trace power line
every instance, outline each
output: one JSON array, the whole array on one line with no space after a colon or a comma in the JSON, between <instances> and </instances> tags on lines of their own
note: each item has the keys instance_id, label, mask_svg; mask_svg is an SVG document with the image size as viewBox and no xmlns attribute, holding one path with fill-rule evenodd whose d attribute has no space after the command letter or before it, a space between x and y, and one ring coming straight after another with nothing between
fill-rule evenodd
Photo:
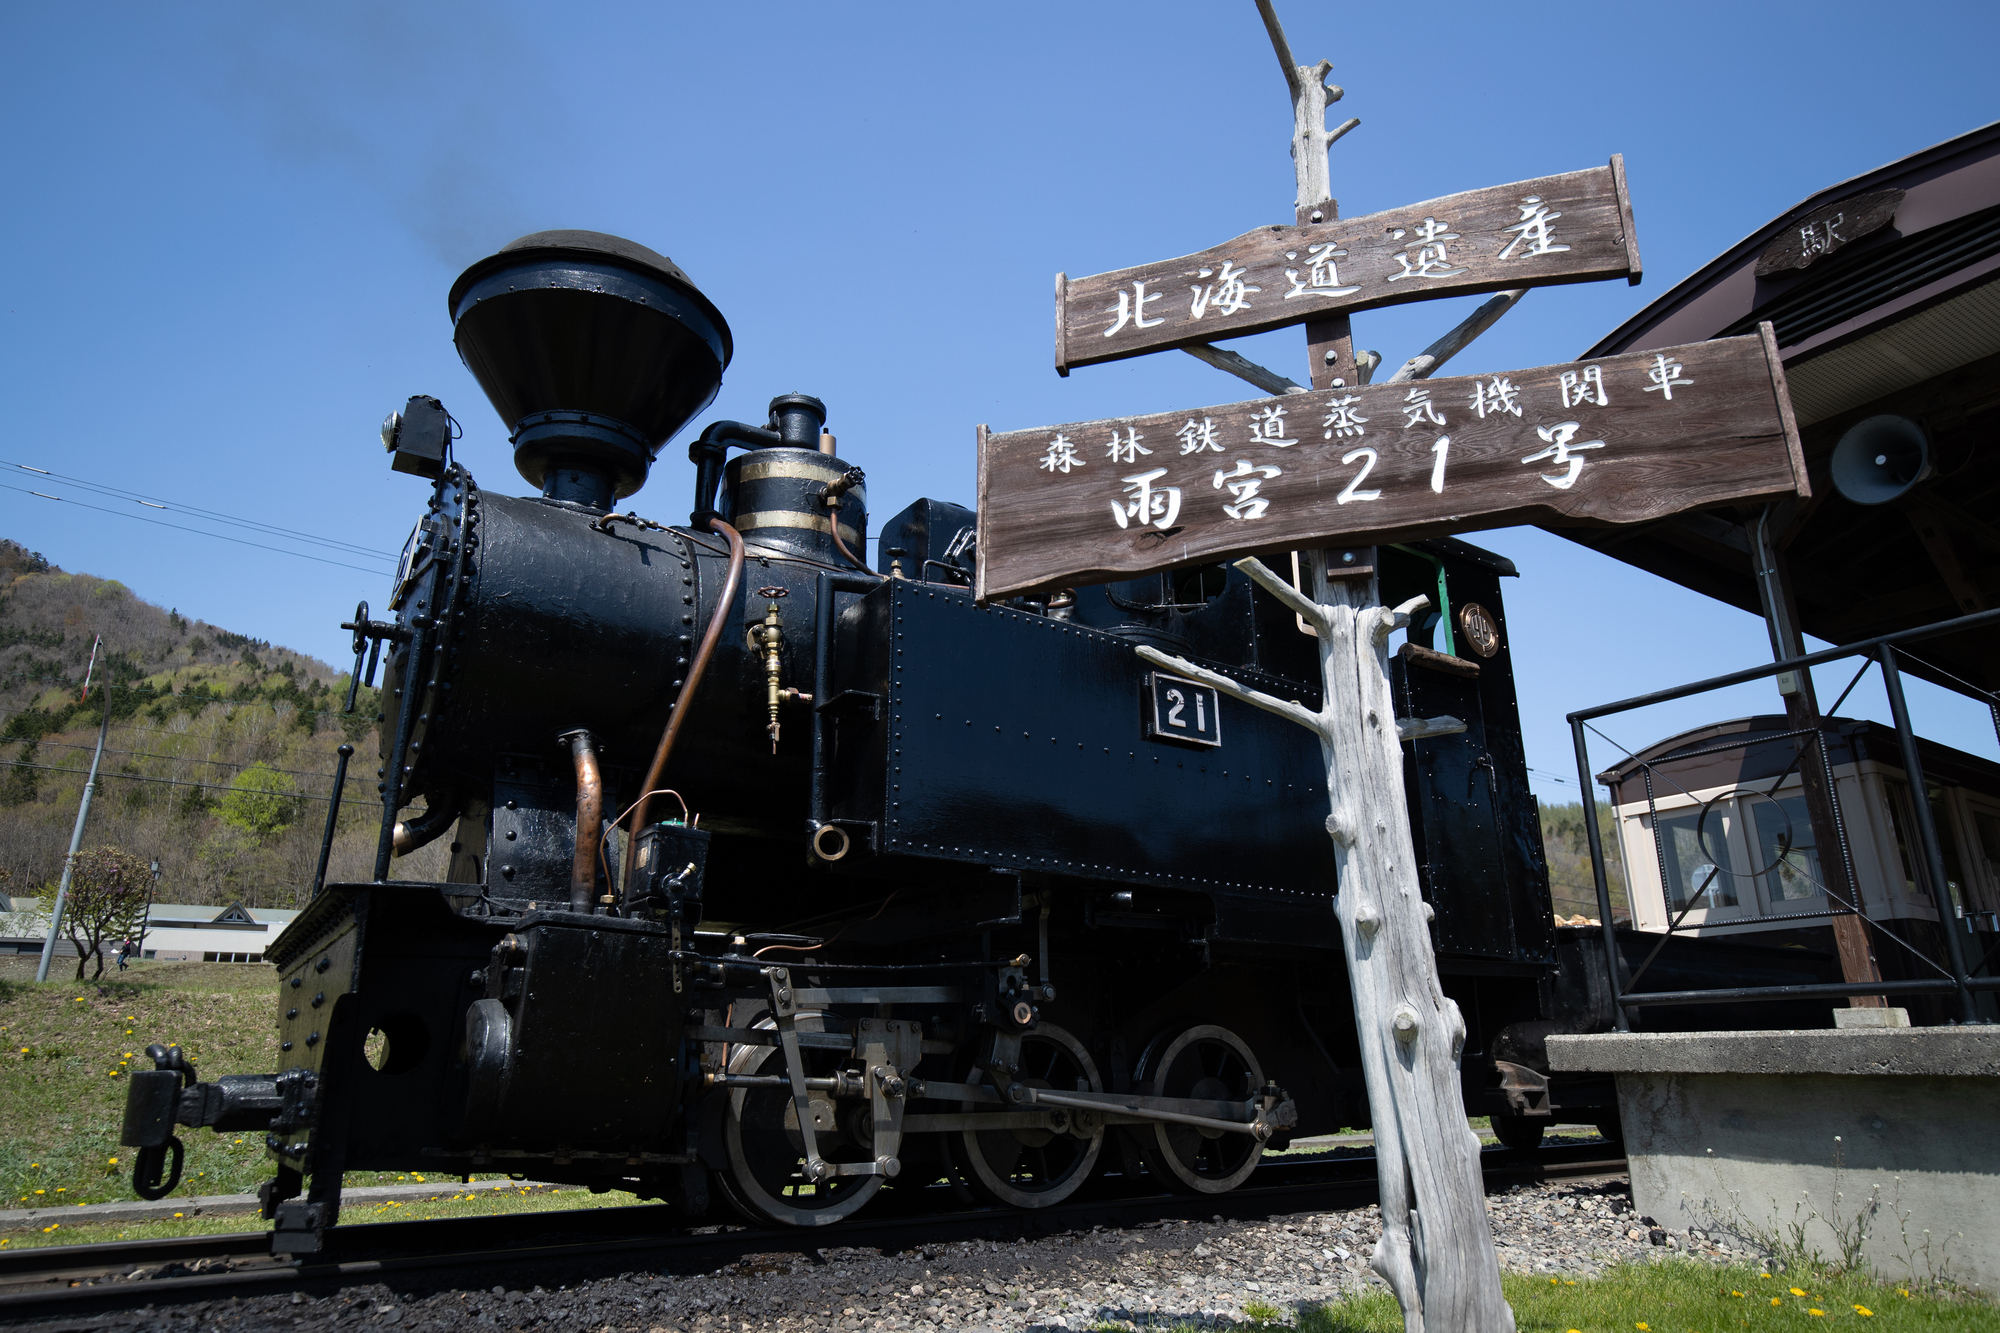
<instances>
[{"instance_id":1,"label":"power line","mask_svg":"<svg viewBox=\"0 0 2000 1333\"><path fill-rule=\"evenodd\" d=\"M227 707L249 706L253 704L276 708L270 699L230 699L220 696L193 695L169 692L148 694L154 702L188 699L199 699L206 705L211 704ZM69 686L77 683L65 677L29 676L17 675L14 680ZM105 692L116 691L130 693L143 692L136 687L101 682L95 689ZM297 709L301 716L348 716L343 710L323 710ZM36 711L32 707L23 709L0 709L0 713ZM336 680L352 673L343 672Z\"/></svg>"},{"instance_id":2,"label":"power line","mask_svg":"<svg viewBox=\"0 0 2000 1333\"><path fill-rule=\"evenodd\" d=\"M222 791L238 791L239 789L225 785L111 772L100 772L100 780L110 778L167 785L191 787ZM23 768L74 774L80 773L79 769L17 761L0 761L0 767ZM302 792L288 793L268 792L259 794L277 795L290 799L328 801L331 797ZM332 774L318 775L330 779ZM352 776L349 781L363 780Z\"/></svg>"},{"instance_id":3,"label":"power line","mask_svg":"<svg viewBox=\"0 0 2000 1333\"><path fill-rule=\"evenodd\" d=\"M381 569L357 566L323 557L233 537L119 511L17 486L0 483L0 487L70 505L208 537L379 576L385 572Z\"/></svg>"},{"instance_id":4,"label":"power line","mask_svg":"<svg viewBox=\"0 0 2000 1333\"><path fill-rule=\"evenodd\" d=\"M12 463L18 469L68 482L94 492L117 498L129 499L140 505L202 517L255 531L320 545L349 553L392 560L398 558L395 554L338 539L323 538L284 527L182 504L81 479L18 463Z\"/></svg>"},{"instance_id":5,"label":"power line","mask_svg":"<svg viewBox=\"0 0 2000 1333\"><path fill-rule=\"evenodd\" d=\"M262 761L240 762L197 758L192 756L168 755L146 752L105 749L104 754L166 761L192 763L232 768L240 772L258 766ZM264 764L266 771L304 777L323 778L331 776L323 772L286 769ZM48 741L26 743L76 750L92 750L93 746Z\"/></svg>"}]
</instances>

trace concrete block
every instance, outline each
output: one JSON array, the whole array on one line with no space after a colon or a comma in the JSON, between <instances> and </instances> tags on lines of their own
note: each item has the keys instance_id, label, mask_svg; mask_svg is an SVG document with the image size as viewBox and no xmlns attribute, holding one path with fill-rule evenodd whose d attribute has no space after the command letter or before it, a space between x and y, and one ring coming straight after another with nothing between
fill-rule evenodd
<instances>
[{"instance_id":1,"label":"concrete block","mask_svg":"<svg viewBox=\"0 0 2000 1333\"><path fill-rule=\"evenodd\" d=\"M1833 1011L1836 1029L1885 1028L1907 1028L1911 1026L1906 1008L1896 1007L1841 1008Z\"/></svg>"},{"instance_id":2,"label":"concrete block","mask_svg":"<svg viewBox=\"0 0 2000 1333\"><path fill-rule=\"evenodd\" d=\"M1547 1044L1552 1069L1559 1072L1820 1073L1875 1075L2000 1076L2000 1026L1669 1033L1611 1033L1549 1037Z\"/></svg>"},{"instance_id":3,"label":"concrete block","mask_svg":"<svg viewBox=\"0 0 2000 1333\"><path fill-rule=\"evenodd\" d=\"M1921 1278L1940 1271L1990 1294L2000 1291L2000 1044L2000 1029L1875 1028L1804 1032L1617 1034L1549 1038L1552 1067L1615 1073L1636 1209L1672 1229L1701 1228L1749 1240L1801 1226L1808 1242L1830 1258L1841 1253L1840 1231L1866 1227L1861 1253L1878 1276Z\"/></svg>"}]
</instances>

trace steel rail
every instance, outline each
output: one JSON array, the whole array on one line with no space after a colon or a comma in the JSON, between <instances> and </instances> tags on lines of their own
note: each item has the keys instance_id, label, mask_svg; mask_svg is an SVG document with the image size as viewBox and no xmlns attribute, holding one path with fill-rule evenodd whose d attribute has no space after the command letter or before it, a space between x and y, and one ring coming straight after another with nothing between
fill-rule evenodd
<instances>
[{"instance_id":1,"label":"steel rail","mask_svg":"<svg viewBox=\"0 0 2000 1333\"><path fill-rule=\"evenodd\" d=\"M662 1265L678 1273L708 1270L749 1254L796 1253L814 1260L823 1248L869 1247L890 1250L973 1239L1012 1239L1103 1226L1130 1226L1172 1218L1250 1220L1304 1211L1365 1206L1378 1197L1371 1153L1347 1158L1265 1162L1245 1187L1220 1195L1100 1195L1033 1210L995 1207L939 1213L914 1209L851 1220L832 1228L723 1228L691 1233L677 1231L682 1215L667 1205L358 1225L329 1232L333 1251L316 1263L294 1263L268 1255L268 1231L13 1251L0 1255L0 1322L82 1315L96 1311L305 1292L319 1297L352 1285L489 1267L556 1266L608 1276L642 1265ZM1488 1189L1523 1183L1623 1176L1627 1163L1599 1143L1546 1148L1529 1157L1489 1148L1483 1169ZM185 1267L205 1260L241 1266L228 1271L126 1279L133 1270Z\"/></svg>"}]
</instances>

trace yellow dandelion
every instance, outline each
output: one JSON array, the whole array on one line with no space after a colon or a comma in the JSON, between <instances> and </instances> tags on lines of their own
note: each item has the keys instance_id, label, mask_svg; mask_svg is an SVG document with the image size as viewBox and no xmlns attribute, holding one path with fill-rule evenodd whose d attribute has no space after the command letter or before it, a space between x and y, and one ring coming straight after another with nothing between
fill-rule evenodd
<instances>
[{"instance_id":1,"label":"yellow dandelion","mask_svg":"<svg viewBox=\"0 0 2000 1333\"><path fill-rule=\"evenodd\" d=\"M1856 1313L1865 1317L1872 1317L1874 1312L1866 1307L1858 1304L1851 1306Z\"/></svg>"},{"instance_id":2,"label":"yellow dandelion","mask_svg":"<svg viewBox=\"0 0 2000 1333\"><path fill-rule=\"evenodd\" d=\"M1817 1308L1809 1308L1808 1313L1813 1316L1824 1316L1825 1311Z\"/></svg>"},{"instance_id":3,"label":"yellow dandelion","mask_svg":"<svg viewBox=\"0 0 2000 1333\"><path fill-rule=\"evenodd\" d=\"M1560 1280L1554 1276L1549 1279L1550 1285L1558 1285Z\"/></svg>"},{"instance_id":4,"label":"yellow dandelion","mask_svg":"<svg viewBox=\"0 0 2000 1333\"><path fill-rule=\"evenodd\" d=\"M1770 1299L1769 1304L1774 1307L1781 1305L1781 1298L1774 1297Z\"/></svg>"},{"instance_id":5,"label":"yellow dandelion","mask_svg":"<svg viewBox=\"0 0 2000 1333\"><path fill-rule=\"evenodd\" d=\"M119 1165L119 1159L115 1157L107 1158L108 1165L115 1166Z\"/></svg>"},{"instance_id":6,"label":"yellow dandelion","mask_svg":"<svg viewBox=\"0 0 2000 1333\"><path fill-rule=\"evenodd\" d=\"M1641 1333L1649 1333L1650 1327L1648 1323L1641 1321L1634 1324L1635 1328L1641 1331Z\"/></svg>"},{"instance_id":7,"label":"yellow dandelion","mask_svg":"<svg viewBox=\"0 0 2000 1333\"><path fill-rule=\"evenodd\" d=\"M1731 1289L1730 1296L1740 1298L1745 1294L1741 1291L1735 1290Z\"/></svg>"},{"instance_id":8,"label":"yellow dandelion","mask_svg":"<svg viewBox=\"0 0 2000 1333\"><path fill-rule=\"evenodd\" d=\"M37 1189L33 1192L38 1195L46 1194L46 1189Z\"/></svg>"},{"instance_id":9,"label":"yellow dandelion","mask_svg":"<svg viewBox=\"0 0 2000 1333\"><path fill-rule=\"evenodd\" d=\"M31 1052L31 1048L27 1047L19 1047L20 1053L27 1054Z\"/></svg>"},{"instance_id":10,"label":"yellow dandelion","mask_svg":"<svg viewBox=\"0 0 2000 1333\"><path fill-rule=\"evenodd\" d=\"M1906 1288L1897 1288L1898 1294L1906 1298L1910 1298L1912 1293Z\"/></svg>"},{"instance_id":11,"label":"yellow dandelion","mask_svg":"<svg viewBox=\"0 0 2000 1333\"><path fill-rule=\"evenodd\" d=\"M60 1224L51 1224L51 1225L42 1229L42 1233L46 1234L55 1230L58 1229Z\"/></svg>"},{"instance_id":12,"label":"yellow dandelion","mask_svg":"<svg viewBox=\"0 0 2000 1333\"><path fill-rule=\"evenodd\" d=\"M1808 1293L1797 1287L1791 1287L1789 1290L1794 1296L1805 1297Z\"/></svg>"},{"instance_id":13,"label":"yellow dandelion","mask_svg":"<svg viewBox=\"0 0 2000 1333\"><path fill-rule=\"evenodd\" d=\"M177 1212L172 1215L176 1219L181 1219L184 1217L184 1213Z\"/></svg>"}]
</instances>

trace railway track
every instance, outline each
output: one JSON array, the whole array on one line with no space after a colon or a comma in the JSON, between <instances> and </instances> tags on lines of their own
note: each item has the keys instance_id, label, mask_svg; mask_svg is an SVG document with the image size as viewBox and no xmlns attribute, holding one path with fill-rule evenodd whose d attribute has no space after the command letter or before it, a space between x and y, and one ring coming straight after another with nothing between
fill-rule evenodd
<instances>
[{"instance_id":1,"label":"railway track","mask_svg":"<svg viewBox=\"0 0 2000 1333\"><path fill-rule=\"evenodd\" d=\"M334 1230L327 1252L304 1264L272 1257L266 1231L24 1250L0 1254L0 1324L294 1291L322 1297L344 1286L420 1276L427 1285L492 1282L494 1266L506 1266L509 1282L562 1282L608 1276L645 1265L677 1274L704 1271L752 1255L814 1254L821 1249L865 1247L890 1251L970 1239L1007 1240L1106 1226L1132 1226L1172 1218L1256 1219L1292 1213L1363 1206L1376 1200L1372 1156L1269 1160L1239 1189L1219 1196L1129 1194L1110 1177L1093 1196L1030 1212L1000 1208L931 1210L928 1190L883 1195L870 1214L826 1229L681 1228L674 1210L662 1205L355 1225ZM1489 1190L1516 1184L1622 1176L1626 1162L1589 1143L1544 1148L1530 1158L1488 1149L1483 1169Z\"/></svg>"}]
</instances>

